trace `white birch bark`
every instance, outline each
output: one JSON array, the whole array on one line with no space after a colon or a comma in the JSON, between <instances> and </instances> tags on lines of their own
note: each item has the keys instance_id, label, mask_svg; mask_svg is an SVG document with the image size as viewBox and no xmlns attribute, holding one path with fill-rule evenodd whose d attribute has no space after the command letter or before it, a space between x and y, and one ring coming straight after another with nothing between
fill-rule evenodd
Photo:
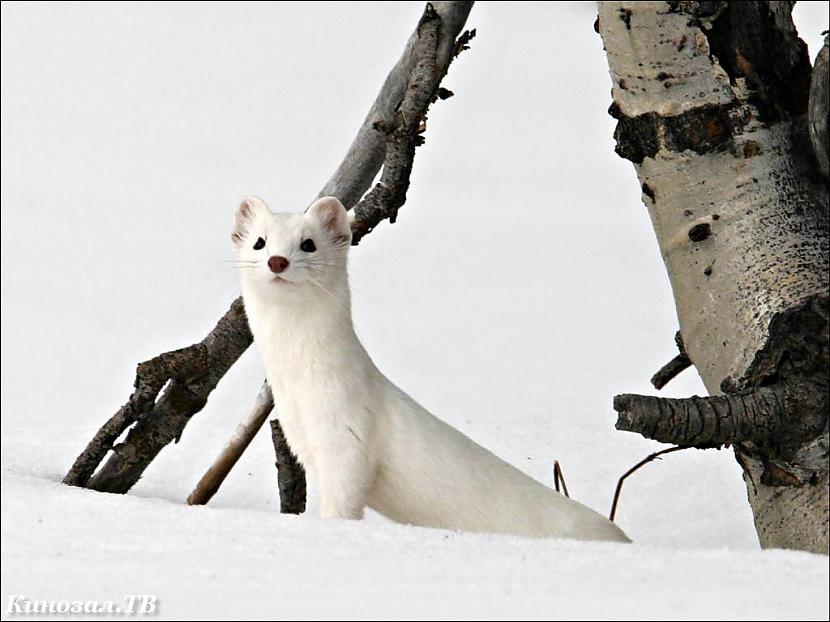
<instances>
[{"instance_id":1,"label":"white birch bark","mask_svg":"<svg viewBox=\"0 0 830 622\"><path fill-rule=\"evenodd\" d=\"M796 136L804 119L785 114L771 120L756 105L758 85L745 77L730 76L710 47L709 26L727 9L716 3L711 15L695 15L696 3L638 2L599 2L599 30L606 48L613 88L614 114L619 120L618 151L634 163L674 293L679 323L686 349L711 395L754 385L758 356L768 345L772 320L817 298L826 300L828 289L828 222L824 208L828 191L805 173ZM747 443L737 448L761 545L828 552L827 413L812 413L825 428L811 439L800 438L798 446L784 457ZM786 31L789 13L771 9Z\"/></svg>"}]
</instances>

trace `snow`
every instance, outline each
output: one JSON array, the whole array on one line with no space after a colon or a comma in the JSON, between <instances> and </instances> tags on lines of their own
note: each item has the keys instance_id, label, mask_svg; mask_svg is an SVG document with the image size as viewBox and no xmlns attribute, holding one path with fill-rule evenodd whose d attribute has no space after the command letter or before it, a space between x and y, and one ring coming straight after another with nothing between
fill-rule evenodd
<instances>
[{"instance_id":1,"label":"snow","mask_svg":"<svg viewBox=\"0 0 830 622\"><path fill-rule=\"evenodd\" d=\"M51 5L2 3L2 599L18 593L37 600L120 599L126 594L155 594L161 618L537 618L604 617L650 619L735 618L828 619L828 559L799 552L759 551L739 469L729 450L673 453L637 472L625 485L617 519L636 543L624 546L451 533L396 525L374 515L361 523L321 521L313 489L305 516L278 515L273 451L267 433L259 435L209 507L191 508L182 503L257 394L264 373L254 351L246 353L187 428L179 444L165 449L128 496L105 495L61 486L59 480L95 429L127 399L136 362L202 338L239 290L228 239L234 206L246 193L261 195L274 206L300 210L332 171L421 10L417 3L305 5ZM612 395L623 392L655 393L647 378L674 354L675 319L671 293L631 165L613 155L608 74L590 5L481 4L470 18L480 33L445 81L457 96L434 107L407 203L395 225L383 225L352 254L356 327L381 369L428 408L540 481L551 483L553 459L561 461L572 496L605 513L619 474L661 445L613 429ZM814 51L827 22L827 2L797 4L798 24ZM693 371L686 371L660 394L682 397L704 391Z\"/></svg>"},{"instance_id":2,"label":"snow","mask_svg":"<svg viewBox=\"0 0 830 622\"><path fill-rule=\"evenodd\" d=\"M653 619L754 618L758 613L768 618L807 619L824 615L816 596L827 588L827 559L801 553L707 550L549 541L450 533L371 521L364 524L324 521L312 515L293 517L262 509L190 508L173 501L98 494L66 488L38 477L4 477L4 516L15 515L4 527L4 540L15 544L4 552L4 591L40 597L50 585L49 598L93 599L123 594L157 594L163 619L204 619L208 616L259 619L335 618L374 619L510 618L555 619L603 617Z\"/></svg>"}]
</instances>

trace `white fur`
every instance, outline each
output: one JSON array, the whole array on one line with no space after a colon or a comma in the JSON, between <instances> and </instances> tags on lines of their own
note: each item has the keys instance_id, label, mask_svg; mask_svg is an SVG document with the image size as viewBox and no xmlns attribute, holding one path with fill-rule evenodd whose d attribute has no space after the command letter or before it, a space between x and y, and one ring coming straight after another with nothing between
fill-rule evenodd
<instances>
[{"instance_id":1,"label":"white fur","mask_svg":"<svg viewBox=\"0 0 830 622\"><path fill-rule=\"evenodd\" d=\"M621 530L598 513L553 491L495 456L453 427L433 416L385 377L375 366L353 330L347 268L350 233L348 215L336 198L319 199L305 214L273 214L260 199L248 198L237 213L236 241L246 310L252 332L263 359L276 404L276 410L290 446L318 486L323 517L362 519L366 505L400 523L477 532L507 533L533 537L563 537L590 540L629 541ZM278 282L266 264L271 255L285 256L291 263ZM299 249L301 242L309 237L315 242L318 251L308 254ZM259 236L267 241L264 250L252 249Z\"/></svg>"}]
</instances>

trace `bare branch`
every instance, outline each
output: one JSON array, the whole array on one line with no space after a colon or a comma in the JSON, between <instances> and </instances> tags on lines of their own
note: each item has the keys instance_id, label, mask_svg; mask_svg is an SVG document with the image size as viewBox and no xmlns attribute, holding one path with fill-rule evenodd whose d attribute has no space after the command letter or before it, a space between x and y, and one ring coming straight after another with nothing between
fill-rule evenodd
<instances>
[{"instance_id":1,"label":"bare branch","mask_svg":"<svg viewBox=\"0 0 830 622\"><path fill-rule=\"evenodd\" d=\"M339 167L317 196L335 196L348 208L353 207L369 188L385 159L388 136L378 128L394 126L397 111L404 97L419 58L417 47L420 32L416 29L410 37L401 57L388 75L378 95ZM435 63L440 80L445 74L450 63L457 54L456 40L474 3L466 2L434 2L429 5L440 20L441 28L435 54Z\"/></svg>"},{"instance_id":2,"label":"bare branch","mask_svg":"<svg viewBox=\"0 0 830 622\"><path fill-rule=\"evenodd\" d=\"M440 36L442 29L442 19L430 4L428 4L416 30L418 37L413 48L417 60L402 101L392 118L376 123L375 128L386 136L386 155L380 180L370 192L354 207L353 234L352 244L357 245L362 237L373 230L383 220L388 219L393 224L396 220L398 209L405 203L415 154L415 148L424 142L423 134L426 128L427 111L431 103L440 96L440 83L450 63L474 36L474 31L465 33L452 48L454 52L443 65L438 55L442 47Z\"/></svg>"},{"instance_id":3,"label":"bare branch","mask_svg":"<svg viewBox=\"0 0 830 622\"><path fill-rule=\"evenodd\" d=\"M661 442L694 447L708 447L747 442L766 443L777 436L784 427L784 420L786 392L783 386L776 386L756 388L732 394L678 399L626 394L615 396L613 405L618 414L617 429L636 433Z\"/></svg>"},{"instance_id":4,"label":"bare branch","mask_svg":"<svg viewBox=\"0 0 830 622\"><path fill-rule=\"evenodd\" d=\"M233 467L247 448L256 433L267 419L274 406L273 396L267 383L263 383L252 408L243 420L239 423L235 432L220 454L187 498L186 502L190 505L204 505L213 497Z\"/></svg>"}]
</instances>

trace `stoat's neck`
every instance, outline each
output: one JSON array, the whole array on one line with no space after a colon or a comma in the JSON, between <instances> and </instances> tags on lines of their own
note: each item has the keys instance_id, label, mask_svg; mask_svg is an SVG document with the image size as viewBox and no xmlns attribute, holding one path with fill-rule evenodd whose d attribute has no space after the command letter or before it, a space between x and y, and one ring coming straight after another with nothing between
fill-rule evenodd
<instances>
[{"instance_id":1,"label":"stoat's neck","mask_svg":"<svg viewBox=\"0 0 830 622\"><path fill-rule=\"evenodd\" d=\"M356 335L352 323L350 295L347 279L326 283L325 290L313 284L279 284L272 294L264 296L253 288L242 286L246 309L255 342L261 353L271 382L277 388L296 385L297 380L321 373L341 374L343 369L361 368L361 361L371 363Z\"/></svg>"},{"instance_id":2,"label":"stoat's neck","mask_svg":"<svg viewBox=\"0 0 830 622\"><path fill-rule=\"evenodd\" d=\"M263 324L262 328L272 329L281 343L285 340L297 339L305 341L317 335L326 336L354 334L352 323L350 293L347 281L343 279L325 284L325 289L311 283L288 283L275 285L273 291L263 295L258 291L244 291L246 307L257 317L251 318L255 324Z\"/></svg>"}]
</instances>

